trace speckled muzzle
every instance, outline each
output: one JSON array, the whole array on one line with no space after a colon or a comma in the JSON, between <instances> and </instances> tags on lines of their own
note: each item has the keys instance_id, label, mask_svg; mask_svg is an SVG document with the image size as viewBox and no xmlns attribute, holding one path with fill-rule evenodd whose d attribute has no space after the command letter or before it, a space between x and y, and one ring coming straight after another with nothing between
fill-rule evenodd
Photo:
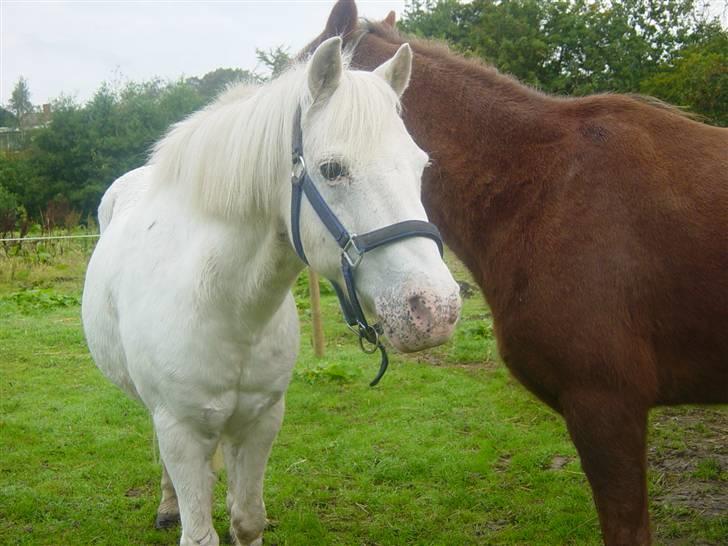
<instances>
[{"instance_id":1,"label":"speckled muzzle","mask_svg":"<svg viewBox=\"0 0 728 546\"><path fill-rule=\"evenodd\" d=\"M414 352L438 345L448 340L452 335L460 313L461 301L457 285L450 291L436 290L425 285L410 282L401 290L390 290L375 299L375 311L383 326L384 334L397 349L404 352Z\"/></svg>"}]
</instances>

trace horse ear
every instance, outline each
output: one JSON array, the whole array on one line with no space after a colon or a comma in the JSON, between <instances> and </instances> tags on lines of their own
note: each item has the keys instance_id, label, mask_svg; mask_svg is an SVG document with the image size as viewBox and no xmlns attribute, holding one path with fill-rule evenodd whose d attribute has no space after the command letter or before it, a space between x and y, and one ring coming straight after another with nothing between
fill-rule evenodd
<instances>
[{"instance_id":1,"label":"horse ear","mask_svg":"<svg viewBox=\"0 0 728 546\"><path fill-rule=\"evenodd\" d=\"M396 25L396 14L394 11L390 11L386 17L382 22L385 25L393 29L395 29Z\"/></svg>"},{"instance_id":2,"label":"horse ear","mask_svg":"<svg viewBox=\"0 0 728 546\"><path fill-rule=\"evenodd\" d=\"M324 96L328 96L335 90L339 83L343 68L343 64L341 52L342 41L340 37L334 37L325 41L316 48L308 65L308 84L311 95L315 101Z\"/></svg>"},{"instance_id":3,"label":"horse ear","mask_svg":"<svg viewBox=\"0 0 728 546\"><path fill-rule=\"evenodd\" d=\"M408 43L401 45L393 57L374 70L374 73L380 76L388 82L398 96L402 95L409 83L412 67L412 51Z\"/></svg>"},{"instance_id":4,"label":"horse ear","mask_svg":"<svg viewBox=\"0 0 728 546\"><path fill-rule=\"evenodd\" d=\"M355 30L358 16L357 7L354 0L339 0L333 7L326 24L323 36L345 36Z\"/></svg>"}]
</instances>

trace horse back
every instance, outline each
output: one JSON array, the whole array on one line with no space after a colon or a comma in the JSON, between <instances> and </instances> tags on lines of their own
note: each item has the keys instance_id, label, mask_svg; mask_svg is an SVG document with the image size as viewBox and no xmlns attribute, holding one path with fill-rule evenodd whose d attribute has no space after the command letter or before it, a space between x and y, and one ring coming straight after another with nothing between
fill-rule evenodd
<instances>
[{"instance_id":1,"label":"horse back","mask_svg":"<svg viewBox=\"0 0 728 546\"><path fill-rule=\"evenodd\" d=\"M126 173L114 181L102 197L98 210L98 215L100 231L103 233L115 215L119 215L132 209L149 187L149 176L150 170L149 166L143 166Z\"/></svg>"},{"instance_id":2,"label":"horse back","mask_svg":"<svg viewBox=\"0 0 728 546\"><path fill-rule=\"evenodd\" d=\"M555 122L562 136L523 164L530 164L544 176L534 176L530 184L513 184L522 195L510 197L529 205L513 217L506 234L491 242L497 247L508 247L512 252L491 252L482 286L499 285L498 293L490 295L502 352L517 377L554 407L558 407L557 392L587 374L612 384L620 382L640 393L648 403L728 402L728 130L702 125L668 108L656 107L628 97L599 96L562 103Z\"/></svg>"}]
</instances>

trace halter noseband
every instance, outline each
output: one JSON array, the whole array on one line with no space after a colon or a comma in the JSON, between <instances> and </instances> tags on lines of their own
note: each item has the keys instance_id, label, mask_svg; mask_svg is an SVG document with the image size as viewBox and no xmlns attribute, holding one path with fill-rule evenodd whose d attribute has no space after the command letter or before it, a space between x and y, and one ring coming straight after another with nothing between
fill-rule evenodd
<instances>
[{"instance_id":1,"label":"halter noseband","mask_svg":"<svg viewBox=\"0 0 728 546\"><path fill-rule=\"evenodd\" d=\"M309 176L304 159L301 119L301 106L296 111L293 128L292 165L291 229L294 249L302 261L308 265L300 235L300 215L302 196L305 195L316 213L341 249L341 268L346 288L346 293L335 281L330 280L339 300L344 318L349 328L359 336L360 346L364 352L372 353L379 349L381 354L380 370L369 386L375 386L383 376L388 366L388 357L380 338L383 332L380 324L369 325L357 296L354 277L354 271L360 263L365 253L379 247L412 237L425 237L437 242L441 257L443 253L443 243L436 225L420 220L409 220L400 222L359 235L349 232L327 204ZM368 348L364 343L365 339L372 346Z\"/></svg>"}]
</instances>

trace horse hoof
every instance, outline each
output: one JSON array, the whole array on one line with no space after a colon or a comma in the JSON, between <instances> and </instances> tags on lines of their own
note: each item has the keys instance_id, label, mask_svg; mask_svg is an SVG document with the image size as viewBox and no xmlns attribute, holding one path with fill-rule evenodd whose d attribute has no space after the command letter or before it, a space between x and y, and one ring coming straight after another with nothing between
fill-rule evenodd
<instances>
[{"instance_id":1,"label":"horse hoof","mask_svg":"<svg viewBox=\"0 0 728 546\"><path fill-rule=\"evenodd\" d=\"M225 534L223 544L235 546L245 546L235 538L232 532L228 530ZM246 546L263 546L263 540L262 535Z\"/></svg>"},{"instance_id":2,"label":"horse hoof","mask_svg":"<svg viewBox=\"0 0 728 546\"><path fill-rule=\"evenodd\" d=\"M177 513L158 513L155 522L155 529L167 529L175 527L180 524L180 515Z\"/></svg>"}]
</instances>

